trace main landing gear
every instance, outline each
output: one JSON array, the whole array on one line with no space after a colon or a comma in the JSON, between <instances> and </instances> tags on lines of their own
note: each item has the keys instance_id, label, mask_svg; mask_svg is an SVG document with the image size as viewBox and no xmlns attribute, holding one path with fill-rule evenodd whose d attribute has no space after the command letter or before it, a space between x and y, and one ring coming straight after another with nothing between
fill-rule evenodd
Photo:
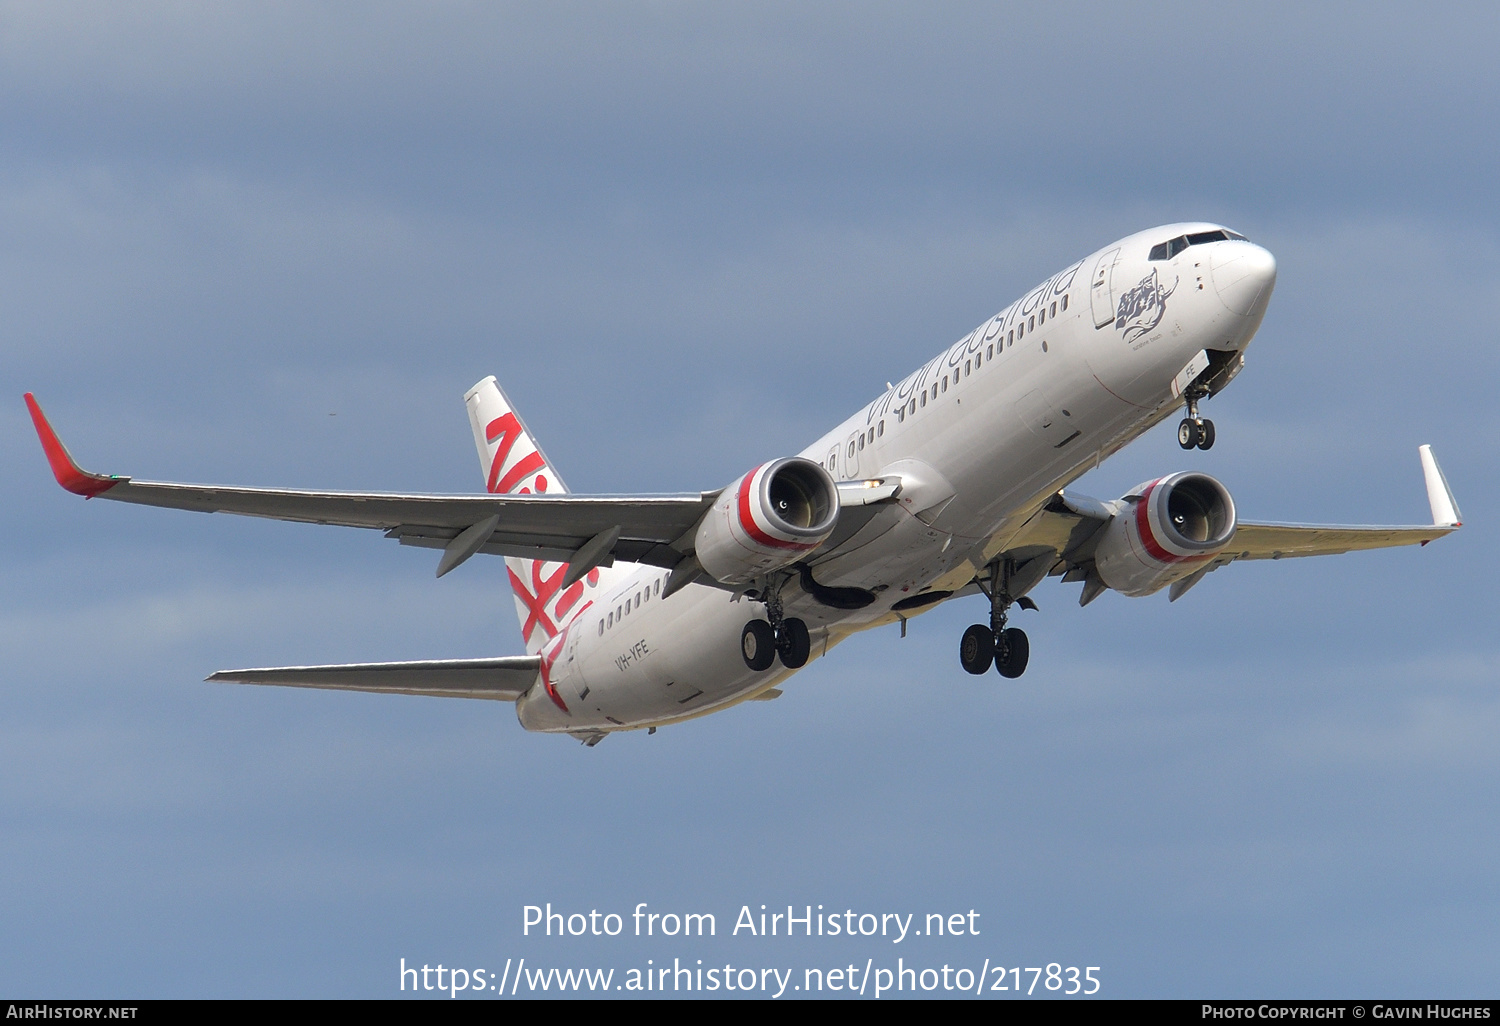
<instances>
[{"instance_id":1,"label":"main landing gear","mask_svg":"<svg viewBox=\"0 0 1500 1026\"><path fill-rule=\"evenodd\" d=\"M981 590L991 599L990 625L972 625L963 634L960 647L960 659L964 669L971 674L982 675L993 665L1000 675L1007 678L1018 678L1025 672L1029 659L1029 640L1023 630L1007 626L1009 608L1013 603L1034 611L1037 607L1028 597L1012 599L1007 590L1012 561L1002 560L990 565L990 581L980 581Z\"/></svg>"},{"instance_id":2,"label":"main landing gear","mask_svg":"<svg viewBox=\"0 0 1500 1026\"><path fill-rule=\"evenodd\" d=\"M1191 389L1185 393L1187 401L1187 417L1180 422L1178 432L1179 446L1185 450L1196 448L1204 450L1212 449L1215 439L1215 429L1212 421L1201 418L1198 412L1198 401L1207 395L1206 389Z\"/></svg>"},{"instance_id":3,"label":"main landing gear","mask_svg":"<svg viewBox=\"0 0 1500 1026\"><path fill-rule=\"evenodd\" d=\"M759 672L770 668L777 656L787 669L798 669L806 664L810 656L811 645L809 632L804 620L783 617L780 596L780 581L770 583L766 591L767 620L756 619L747 622L742 631L741 645L742 657L751 670Z\"/></svg>"}]
</instances>

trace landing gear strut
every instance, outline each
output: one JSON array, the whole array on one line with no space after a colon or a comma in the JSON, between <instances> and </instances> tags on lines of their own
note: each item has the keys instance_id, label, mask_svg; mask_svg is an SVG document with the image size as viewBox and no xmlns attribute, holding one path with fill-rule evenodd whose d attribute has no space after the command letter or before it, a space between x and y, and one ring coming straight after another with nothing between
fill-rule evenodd
<instances>
[{"instance_id":1,"label":"landing gear strut","mask_svg":"<svg viewBox=\"0 0 1500 1026\"><path fill-rule=\"evenodd\" d=\"M990 625L973 624L963 634L960 649L960 659L965 671L980 676L993 666L1002 677L1017 678L1023 674L1029 660L1029 641L1024 631L1007 626L1009 609L1012 603L1033 611L1037 606L1028 598L1012 599L1008 590L1013 563L1010 559L1001 559L990 565L989 582L980 581L981 590L991 599Z\"/></svg>"},{"instance_id":2,"label":"landing gear strut","mask_svg":"<svg viewBox=\"0 0 1500 1026\"><path fill-rule=\"evenodd\" d=\"M1215 439L1215 429L1212 421L1201 418L1198 411L1198 402L1209 393L1200 387L1191 389L1184 393L1187 400L1187 416L1179 423L1178 438L1180 447L1186 450L1197 448L1204 450L1212 449Z\"/></svg>"},{"instance_id":3,"label":"landing gear strut","mask_svg":"<svg viewBox=\"0 0 1500 1026\"><path fill-rule=\"evenodd\" d=\"M796 669L805 665L810 656L811 645L809 631L804 621L798 618L787 618L783 616L780 592L784 580L774 580L768 583L764 599L767 612L767 620L749 620L742 632L742 656L749 669L759 672L768 669L778 655L786 669Z\"/></svg>"}]
</instances>

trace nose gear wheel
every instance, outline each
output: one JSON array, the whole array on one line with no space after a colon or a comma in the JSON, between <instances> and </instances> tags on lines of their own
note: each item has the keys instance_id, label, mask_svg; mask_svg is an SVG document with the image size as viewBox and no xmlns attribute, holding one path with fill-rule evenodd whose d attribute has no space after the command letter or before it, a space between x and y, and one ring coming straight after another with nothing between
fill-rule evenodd
<instances>
[{"instance_id":1,"label":"nose gear wheel","mask_svg":"<svg viewBox=\"0 0 1500 1026\"><path fill-rule=\"evenodd\" d=\"M1190 390L1185 393L1187 401L1187 416L1180 422L1178 430L1178 441L1181 448L1188 450L1195 448L1207 450L1212 448L1215 440L1215 429L1212 421L1200 417L1198 411L1198 401L1208 393L1199 388Z\"/></svg>"}]
</instances>

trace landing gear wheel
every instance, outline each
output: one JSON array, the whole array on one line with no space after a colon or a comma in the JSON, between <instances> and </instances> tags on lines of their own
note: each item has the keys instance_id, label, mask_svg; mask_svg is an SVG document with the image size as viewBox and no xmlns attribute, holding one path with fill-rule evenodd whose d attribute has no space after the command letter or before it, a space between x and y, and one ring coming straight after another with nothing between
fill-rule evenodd
<instances>
[{"instance_id":1,"label":"landing gear wheel","mask_svg":"<svg viewBox=\"0 0 1500 1026\"><path fill-rule=\"evenodd\" d=\"M1180 447L1186 451L1200 446L1203 433L1198 423L1190 419L1185 419L1180 422L1178 432L1178 439Z\"/></svg>"},{"instance_id":2,"label":"landing gear wheel","mask_svg":"<svg viewBox=\"0 0 1500 1026\"><path fill-rule=\"evenodd\" d=\"M996 645L994 657L996 671L1004 678L1018 678L1024 673L1029 659L1029 641L1026 634L1020 628L1008 628L1001 633Z\"/></svg>"},{"instance_id":3,"label":"landing gear wheel","mask_svg":"<svg viewBox=\"0 0 1500 1026\"><path fill-rule=\"evenodd\" d=\"M988 671L994 659L994 634L990 628L984 625L975 624L969 627L963 634L960 649L960 659L963 667L969 674L982 675Z\"/></svg>"},{"instance_id":4,"label":"landing gear wheel","mask_svg":"<svg viewBox=\"0 0 1500 1026\"><path fill-rule=\"evenodd\" d=\"M770 623L758 619L747 622L742 632L741 646L742 654L747 667L754 671L762 671L771 667L776 655L775 639Z\"/></svg>"},{"instance_id":5,"label":"landing gear wheel","mask_svg":"<svg viewBox=\"0 0 1500 1026\"><path fill-rule=\"evenodd\" d=\"M1208 450L1212 448L1215 440L1215 430L1212 420L1202 420L1199 426L1198 436L1198 448L1202 450Z\"/></svg>"},{"instance_id":6,"label":"landing gear wheel","mask_svg":"<svg viewBox=\"0 0 1500 1026\"><path fill-rule=\"evenodd\" d=\"M783 620L780 633L776 640L776 650L784 666L789 669L797 669L805 665L809 659L811 646L809 633L804 621L798 618L788 618Z\"/></svg>"}]
</instances>

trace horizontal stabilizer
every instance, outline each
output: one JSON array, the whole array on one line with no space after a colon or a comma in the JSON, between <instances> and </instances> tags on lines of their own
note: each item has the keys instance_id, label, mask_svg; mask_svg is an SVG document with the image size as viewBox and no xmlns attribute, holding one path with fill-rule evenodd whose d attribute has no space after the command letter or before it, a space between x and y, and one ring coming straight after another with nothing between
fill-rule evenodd
<instances>
[{"instance_id":1,"label":"horizontal stabilizer","mask_svg":"<svg viewBox=\"0 0 1500 1026\"><path fill-rule=\"evenodd\" d=\"M219 671L206 679L211 682L227 682L369 692L514 701L529 688L536 679L540 663L539 657L533 655L490 658L267 668Z\"/></svg>"}]
</instances>

